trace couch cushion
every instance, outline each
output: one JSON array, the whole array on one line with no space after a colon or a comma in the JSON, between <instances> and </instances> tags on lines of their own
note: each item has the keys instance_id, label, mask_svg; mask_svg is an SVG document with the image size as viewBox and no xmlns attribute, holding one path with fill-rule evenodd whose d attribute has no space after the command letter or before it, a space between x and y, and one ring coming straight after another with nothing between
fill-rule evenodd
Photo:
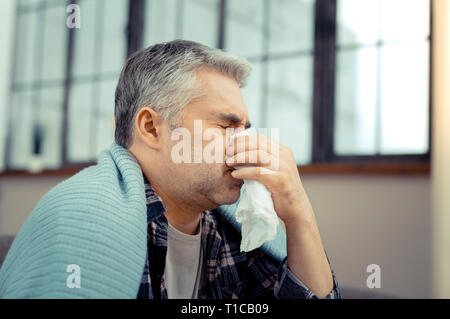
<instances>
[{"instance_id":1,"label":"couch cushion","mask_svg":"<svg viewBox=\"0 0 450 319\"><path fill-rule=\"evenodd\" d=\"M0 268L2 264L13 241L14 240L14 236L12 235L1 235L0 238Z\"/></svg>"}]
</instances>

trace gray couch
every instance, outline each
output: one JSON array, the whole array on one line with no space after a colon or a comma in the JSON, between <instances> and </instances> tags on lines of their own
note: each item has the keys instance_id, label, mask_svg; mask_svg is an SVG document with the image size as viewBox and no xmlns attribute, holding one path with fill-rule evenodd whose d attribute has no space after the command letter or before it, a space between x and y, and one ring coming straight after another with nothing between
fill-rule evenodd
<instances>
[{"instance_id":1,"label":"gray couch","mask_svg":"<svg viewBox=\"0 0 450 319\"><path fill-rule=\"evenodd\" d=\"M395 297L375 292L352 288L346 287L341 287L340 290L342 297L346 299L378 299L393 298ZM0 268L6 255L13 241L14 236L2 235L4 236L0 236Z\"/></svg>"}]
</instances>

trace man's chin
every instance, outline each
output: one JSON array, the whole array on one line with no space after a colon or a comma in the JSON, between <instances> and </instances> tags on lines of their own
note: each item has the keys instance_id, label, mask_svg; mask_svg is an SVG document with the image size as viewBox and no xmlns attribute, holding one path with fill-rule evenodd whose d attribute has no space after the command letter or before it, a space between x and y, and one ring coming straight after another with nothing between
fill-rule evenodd
<instances>
[{"instance_id":1,"label":"man's chin","mask_svg":"<svg viewBox=\"0 0 450 319\"><path fill-rule=\"evenodd\" d=\"M233 204L239 199L240 195L240 190L242 186L243 183L238 183L240 184L235 184L230 186L230 188L222 193L224 195L219 202L219 206L224 205L229 205Z\"/></svg>"},{"instance_id":2,"label":"man's chin","mask_svg":"<svg viewBox=\"0 0 450 319\"><path fill-rule=\"evenodd\" d=\"M222 179L216 183L219 187L215 187L214 190L211 190L210 194L214 194L209 196L210 201L214 203L216 207L223 205L230 205L235 203L239 199L241 190L243 184L243 180L236 179L231 176L231 171L229 171L224 174L223 179Z\"/></svg>"}]
</instances>

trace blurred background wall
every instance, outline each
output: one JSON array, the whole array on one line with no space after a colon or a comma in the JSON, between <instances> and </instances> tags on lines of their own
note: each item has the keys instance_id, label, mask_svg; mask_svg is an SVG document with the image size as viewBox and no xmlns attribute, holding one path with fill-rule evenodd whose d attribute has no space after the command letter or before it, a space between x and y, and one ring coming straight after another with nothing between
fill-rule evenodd
<instances>
[{"instance_id":1,"label":"blurred background wall","mask_svg":"<svg viewBox=\"0 0 450 319\"><path fill-rule=\"evenodd\" d=\"M81 10L81 29L66 28L67 2L60 0L6 0L1 3L1 21L0 86L0 153L3 172L0 176L0 234L15 234L38 201L50 188L82 168L95 163L98 153L114 141L113 95L119 72L127 55L135 50L158 42L181 38L193 40L224 49L249 60L254 68L248 87L243 90L252 123L257 127L280 127L280 141L294 150L303 182L313 204L324 244L341 285L408 298L445 297L445 292L437 292L436 265L441 263L447 241L443 235L436 239L435 230L437 223L443 231L449 223L437 217L447 217L448 205L440 204L440 215L433 214L432 203L438 190L442 190L446 182L435 183L430 174L430 155L436 146L431 147L431 90L432 44L437 41L431 28L432 1L426 0L166 0L77 0ZM381 266L381 289L370 289L366 286L367 268L371 263ZM442 121L448 123L448 114L443 114Z\"/></svg>"}]
</instances>

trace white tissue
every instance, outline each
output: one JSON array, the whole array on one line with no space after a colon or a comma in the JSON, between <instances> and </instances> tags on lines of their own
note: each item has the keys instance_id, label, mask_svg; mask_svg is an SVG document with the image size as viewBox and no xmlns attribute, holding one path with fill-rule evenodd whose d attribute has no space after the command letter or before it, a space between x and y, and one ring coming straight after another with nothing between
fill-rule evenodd
<instances>
[{"instance_id":1,"label":"white tissue","mask_svg":"<svg viewBox=\"0 0 450 319\"><path fill-rule=\"evenodd\" d=\"M242 231L241 229L242 239L240 249L246 252L260 247L264 242L273 240L276 236L278 224L280 223L284 229L284 224L278 217L274 209L271 194L264 185L254 180L244 179L244 189L236 210L236 220L242 224ZM248 135L248 131L243 131L232 136L231 140L237 137ZM236 167L237 170L243 167Z\"/></svg>"}]
</instances>

